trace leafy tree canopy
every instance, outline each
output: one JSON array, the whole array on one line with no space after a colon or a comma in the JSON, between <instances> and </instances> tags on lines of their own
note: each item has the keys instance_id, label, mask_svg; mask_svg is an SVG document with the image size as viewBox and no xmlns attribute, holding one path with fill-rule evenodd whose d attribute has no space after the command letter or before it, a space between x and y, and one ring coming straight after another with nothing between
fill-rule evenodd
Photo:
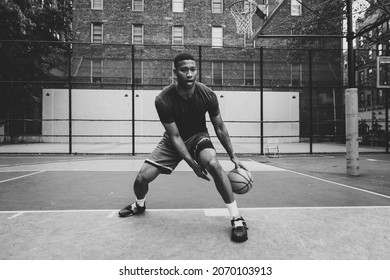
<instances>
[{"instance_id":1,"label":"leafy tree canopy","mask_svg":"<svg viewBox=\"0 0 390 280\"><path fill-rule=\"evenodd\" d=\"M321 35L325 37L312 39L308 38L297 38L289 40L289 46L299 48L303 47L314 48L331 48L331 42L338 42L341 40L333 38L327 39L325 35L343 35L343 15L345 8L345 1L343 0L322 1L316 0L302 0L301 3L303 16L294 18L289 26L291 34L302 35Z\"/></svg>"},{"instance_id":2,"label":"leafy tree canopy","mask_svg":"<svg viewBox=\"0 0 390 280\"><path fill-rule=\"evenodd\" d=\"M383 27L383 25L386 25L388 21L390 21L390 0L375 0L377 1L370 0L366 0L366 6L368 6L365 10L364 16L358 20L358 28L357 32L368 42L376 43L381 44L388 44L390 37L390 32Z\"/></svg>"},{"instance_id":3,"label":"leafy tree canopy","mask_svg":"<svg viewBox=\"0 0 390 280\"><path fill-rule=\"evenodd\" d=\"M16 0L12 1L4 0L0 0L0 61L2 61L0 68L0 78L5 81L30 80L34 80L39 79L48 74L49 71L58 64L59 59L65 50L65 45L57 43L47 43L50 42L59 42L70 37L70 29L72 18L72 12L70 1L66 0Z\"/></svg>"}]
</instances>

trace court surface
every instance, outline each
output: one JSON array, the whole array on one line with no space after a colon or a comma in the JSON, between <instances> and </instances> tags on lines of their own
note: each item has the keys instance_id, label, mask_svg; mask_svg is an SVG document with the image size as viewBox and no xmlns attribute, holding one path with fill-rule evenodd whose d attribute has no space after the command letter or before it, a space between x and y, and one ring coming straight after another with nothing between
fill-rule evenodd
<instances>
[{"instance_id":1,"label":"court surface","mask_svg":"<svg viewBox=\"0 0 390 280\"><path fill-rule=\"evenodd\" d=\"M133 201L132 183L145 157L137 156L0 156L0 260L27 259L93 259L148 259L181 260L224 259L266 259L279 260L290 259L299 260L390 259L390 156L381 154L360 157L361 176L351 178L345 174L345 155L289 156L269 159L258 156L240 156L241 161L252 171L255 181L253 189L245 195L235 195L242 213L249 226L249 240L241 244L230 242L230 217L212 182L198 179L185 163L181 163L172 175L160 175L150 186L150 191L147 197L147 212L139 217L118 218L117 211ZM220 157L221 162L226 172L234 167L226 157Z\"/></svg>"}]
</instances>

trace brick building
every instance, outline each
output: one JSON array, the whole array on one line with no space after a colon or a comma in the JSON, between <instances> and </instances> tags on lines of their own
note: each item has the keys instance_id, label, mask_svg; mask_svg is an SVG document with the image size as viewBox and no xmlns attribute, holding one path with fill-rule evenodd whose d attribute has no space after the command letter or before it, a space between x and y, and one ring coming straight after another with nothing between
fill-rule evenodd
<instances>
[{"instance_id":1,"label":"brick building","mask_svg":"<svg viewBox=\"0 0 390 280\"><path fill-rule=\"evenodd\" d=\"M190 51L198 58L203 60L201 76L202 81L208 85L234 87L258 87L260 71L260 46L266 48L264 69L266 72L264 84L266 88L300 86L309 83L307 53L292 62L288 57L289 53L279 49L288 47L288 39L257 39L251 44L244 42L244 37L236 32L236 25L228 7L234 0L115 0L74 0L74 18L73 27L74 41L83 44L74 44L72 72L76 82L89 83L89 85L96 83L100 86L118 86L131 83L132 69L134 63L134 76L136 84L145 86L162 85L172 82L171 60L175 53L184 50ZM341 40L334 40L323 47L338 50L326 58L326 62L316 64L313 80L329 85L328 77L334 77L334 73L341 75L340 64L330 68L329 64L339 64ZM306 11L300 2L293 0L286 0L267 29L268 33L287 34L291 32L286 26L280 27L280 23L283 19L305 16ZM276 0L257 0L258 3L276 5ZM252 27L256 28L261 20L255 14ZM133 61L131 45L134 45L135 57ZM315 74L327 72L327 76ZM198 47L202 45L203 49L199 51Z\"/></svg>"}]
</instances>

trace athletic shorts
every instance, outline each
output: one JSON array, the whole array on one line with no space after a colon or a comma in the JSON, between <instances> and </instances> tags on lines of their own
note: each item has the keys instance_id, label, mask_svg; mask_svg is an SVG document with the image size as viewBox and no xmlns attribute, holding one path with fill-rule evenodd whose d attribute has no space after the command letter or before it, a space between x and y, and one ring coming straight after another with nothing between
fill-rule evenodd
<instances>
[{"instance_id":1,"label":"athletic shorts","mask_svg":"<svg viewBox=\"0 0 390 280\"><path fill-rule=\"evenodd\" d=\"M148 159L145 160L145 162L159 168L162 174L171 174L173 171L183 158L180 156L172 144L167 134L164 134L163 138L150 155ZM202 132L191 137L184 142L193 159L197 161L201 151L207 148L215 149L207 132Z\"/></svg>"}]
</instances>

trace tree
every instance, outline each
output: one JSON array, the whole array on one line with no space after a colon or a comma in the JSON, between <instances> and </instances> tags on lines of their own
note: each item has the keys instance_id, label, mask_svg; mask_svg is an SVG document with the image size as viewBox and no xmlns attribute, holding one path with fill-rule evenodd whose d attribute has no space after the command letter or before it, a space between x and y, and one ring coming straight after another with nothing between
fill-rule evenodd
<instances>
[{"instance_id":1,"label":"tree","mask_svg":"<svg viewBox=\"0 0 390 280\"><path fill-rule=\"evenodd\" d=\"M290 48L330 48L334 44L338 44L334 47L339 47L340 38L326 37L328 35L336 35L343 36L343 12L345 9L345 1L343 0L326 1L312 0L297 0L302 6L303 17L296 17L289 25L290 32L294 35L309 35L324 36L312 38L308 37L298 37L289 39L288 44Z\"/></svg>"},{"instance_id":2,"label":"tree","mask_svg":"<svg viewBox=\"0 0 390 280\"><path fill-rule=\"evenodd\" d=\"M1 77L6 80L10 79L14 80L17 79L29 80L46 74L54 67L58 65L58 59L59 55L63 54L65 49L63 44L38 43L38 41L57 42L70 38L70 29L72 18L71 8L69 2L65 0L58 0L52 2L57 4L51 4L52 1L45 1L41 4L34 5L31 0L22 0L14 1L0 0L0 40L8 40L1 45L6 51L0 52L0 58L2 62L0 70ZM19 42L11 42L14 40Z\"/></svg>"},{"instance_id":3,"label":"tree","mask_svg":"<svg viewBox=\"0 0 390 280\"><path fill-rule=\"evenodd\" d=\"M382 26L387 23L390 19L390 0L381 0L371 1L367 0L368 8L365 10L364 17L360 19L360 27L357 32L357 36L361 36L367 43L388 44L390 37L390 32Z\"/></svg>"},{"instance_id":4,"label":"tree","mask_svg":"<svg viewBox=\"0 0 390 280\"><path fill-rule=\"evenodd\" d=\"M71 29L72 15L71 2L67 0L16 0L12 1L0 0L0 81L0 119L15 119L25 117L27 112L33 111L32 106L39 106L42 85L37 82L48 80L52 76L51 71L63 63L65 54L67 50L66 45L62 42L71 38ZM12 121L8 123L7 131L11 134L26 132L25 125L22 129L17 123Z\"/></svg>"}]
</instances>

